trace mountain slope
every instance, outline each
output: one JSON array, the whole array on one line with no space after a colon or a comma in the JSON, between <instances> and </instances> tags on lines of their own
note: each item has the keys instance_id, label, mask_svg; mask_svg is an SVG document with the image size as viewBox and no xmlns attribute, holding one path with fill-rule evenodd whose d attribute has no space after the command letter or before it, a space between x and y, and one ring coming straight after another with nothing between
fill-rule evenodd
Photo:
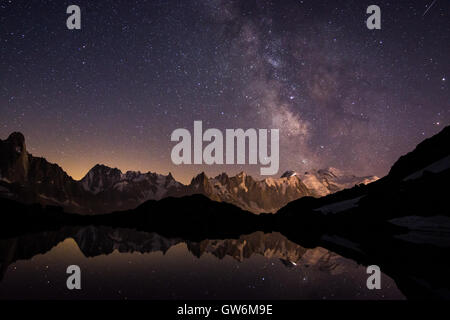
<instances>
[{"instance_id":1,"label":"mountain slope","mask_svg":"<svg viewBox=\"0 0 450 320\"><path fill-rule=\"evenodd\" d=\"M406 178L411 175L425 170L437 172L450 168L450 126L446 126L442 131L418 144L416 148L411 152L399 158L392 167L388 175L392 179L399 179ZM433 170L433 165L435 166Z\"/></svg>"},{"instance_id":2,"label":"mountain slope","mask_svg":"<svg viewBox=\"0 0 450 320\"><path fill-rule=\"evenodd\" d=\"M92 199L89 195L86 195L80 184L73 180L62 168L55 164L49 162L43 158L35 157L27 152L24 137L21 133L14 132L4 141L0 140L0 182L2 193L17 200L30 203L38 202L43 204L60 205L73 211L78 212L87 206Z\"/></svg>"},{"instance_id":3,"label":"mountain slope","mask_svg":"<svg viewBox=\"0 0 450 320\"><path fill-rule=\"evenodd\" d=\"M395 163L387 176L368 185L361 185L320 198L305 197L290 203L278 211L275 216L276 224L283 228L283 234L293 241L303 237L309 237L315 243L369 264L376 260L382 270L388 270L401 280L397 283L413 298L420 298L424 296L449 299L450 295L450 278L448 271L450 264L446 258L450 252L450 203L448 199L448 182L450 178L450 127L445 127L441 132L418 145L413 151L402 157Z\"/></svg>"},{"instance_id":4,"label":"mountain slope","mask_svg":"<svg viewBox=\"0 0 450 320\"><path fill-rule=\"evenodd\" d=\"M297 176L287 177L277 179L269 178L259 181L255 180L250 176L242 172L235 176L231 177L223 173L213 178L209 178L203 173L192 179L188 189L190 193L201 193L214 200L232 203L244 209L255 213L266 212L273 212L290 201L304 196L311 195L310 191Z\"/></svg>"},{"instance_id":5,"label":"mountain slope","mask_svg":"<svg viewBox=\"0 0 450 320\"><path fill-rule=\"evenodd\" d=\"M80 182L84 190L93 195L102 206L102 212L110 212L120 210L125 210L135 208L147 200L158 200L167 197L173 197L182 196L186 194L185 186L175 180L170 173L167 176L151 172L145 173L130 171L123 173L118 168L112 168L102 165L97 165L92 168Z\"/></svg>"}]
</instances>

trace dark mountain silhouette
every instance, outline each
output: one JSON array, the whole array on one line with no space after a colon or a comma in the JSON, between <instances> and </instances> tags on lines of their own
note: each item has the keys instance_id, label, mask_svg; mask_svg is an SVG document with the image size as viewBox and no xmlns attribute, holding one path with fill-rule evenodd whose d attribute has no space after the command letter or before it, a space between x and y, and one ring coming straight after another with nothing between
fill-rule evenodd
<instances>
[{"instance_id":1,"label":"dark mountain silhouette","mask_svg":"<svg viewBox=\"0 0 450 320\"><path fill-rule=\"evenodd\" d=\"M425 169L429 166L438 162L444 160L442 169L445 169L445 162L447 165L450 161L446 158L450 155L450 126L446 126L441 132L434 136L421 142L415 149L415 150L399 158L397 162L393 165L388 175L389 179L401 179L413 174L418 171ZM427 168L432 172L433 168Z\"/></svg>"},{"instance_id":2,"label":"dark mountain silhouette","mask_svg":"<svg viewBox=\"0 0 450 320\"><path fill-rule=\"evenodd\" d=\"M446 214L448 206L445 196L446 191L446 178L448 178L450 167L450 127L446 127L441 132L419 144L415 150L400 158L392 167L388 175L376 181L366 185L360 185L320 198L305 197L291 202L276 213L280 216L295 218L303 218L311 212L315 216L323 217L331 214L341 216L351 215L360 208L364 208L364 218L368 220L372 219L391 218L414 214L422 216L430 216L434 214Z\"/></svg>"},{"instance_id":3,"label":"dark mountain silhouette","mask_svg":"<svg viewBox=\"0 0 450 320\"><path fill-rule=\"evenodd\" d=\"M86 194L80 185L64 172L62 168L55 164L50 163L43 158L33 156L27 152L24 137L21 133L14 132L4 141L0 141L0 195L4 196L27 203L34 203L38 202L43 204L58 205L62 205L70 211L79 212L81 208L85 208L93 200L91 196Z\"/></svg>"},{"instance_id":4,"label":"dark mountain silhouette","mask_svg":"<svg viewBox=\"0 0 450 320\"><path fill-rule=\"evenodd\" d=\"M321 243L326 247L351 256L358 261L377 264L401 283L397 283L408 292L410 298L437 297L450 298L450 276L446 270L450 270L450 263L446 257L450 252L450 203L448 199L448 182L450 178L450 127L445 127L441 132L419 144L416 149L399 159L386 177L367 185L360 185L319 199L307 197L292 202L279 210L276 216L277 223L283 230L283 234L292 240L305 238L312 243Z\"/></svg>"}]
</instances>

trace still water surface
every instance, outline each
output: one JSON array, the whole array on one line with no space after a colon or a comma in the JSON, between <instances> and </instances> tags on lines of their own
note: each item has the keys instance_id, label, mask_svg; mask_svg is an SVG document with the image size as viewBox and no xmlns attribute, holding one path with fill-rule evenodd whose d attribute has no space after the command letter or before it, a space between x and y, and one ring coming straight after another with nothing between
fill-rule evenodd
<instances>
[{"instance_id":1,"label":"still water surface","mask_svg":"<svg viewBox=\"0 0 450 320\"><path fill-rule=\"evenodd\" d=\"M27 236L0 241L0 258L1 266L0 299L197 299L400 299L404 298L392 279L382 274L382 290L368 290L366 286L367 275L366 267L323 248L306 249L277 233L266 233L258 232L233 239L194 242L181 239L168 239L153 233L138 232L133 230L87 227ZM70 291L66 287L66 267L73 264L80 266L82 273L82 289Z\"/></svg>"}]
</instances>

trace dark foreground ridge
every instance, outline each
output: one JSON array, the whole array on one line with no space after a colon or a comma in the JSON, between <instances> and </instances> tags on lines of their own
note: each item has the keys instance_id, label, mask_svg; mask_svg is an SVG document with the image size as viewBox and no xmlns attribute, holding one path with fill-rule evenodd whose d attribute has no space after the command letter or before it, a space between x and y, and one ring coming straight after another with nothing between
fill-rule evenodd
<instances>
[{"instance_id":1,"label":"dark foreground ridge","mask_svg":"<svg viewBox=\"0 0 450 320\"><path fill-rule=\"evenodd\" d=\"M275 215L269 214L254 215L231 204L213 201L202 195L197 195L148 201L134 209L107 214L87 216L65 213L60 207L22 204L9 199L0 199L2 214L0 228L1 238L5 239L67 228L89 226L132 229L144 232L154 232L168 239L181 239L198 242L207 239L232 239L259 231L268 232L278 232L291 241L307 248L321 246L366 265L375 264L395 280L398 286L408 298L450 298L450 264L447 258L450 252L450 215L448 195L448 182L450 178L450 127L446 127L442 132L418 145L414 151L402 157L393 167L388 176L368 185L361 185L321 198L305 197L290 203L278 211Z\"/></svg>"}]
</instances>

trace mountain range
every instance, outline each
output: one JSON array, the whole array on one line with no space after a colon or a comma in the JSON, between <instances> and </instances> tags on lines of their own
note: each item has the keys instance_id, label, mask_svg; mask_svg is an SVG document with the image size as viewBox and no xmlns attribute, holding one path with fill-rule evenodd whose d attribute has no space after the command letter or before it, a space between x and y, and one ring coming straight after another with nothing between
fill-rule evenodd
<instances>
[{"instance_id":1,"label":"mountain range","mask_svg":"<svg viewBox=\"0 0 450 320\"><path fill-rule=\"evenodd\" d=\"M44 232L45 237L50 232L73 227L109 227L115 229L122 228L139 232L153 232L166 239L184 239L196 244L189 247L192 253L209 252L221 256L224 252L238 259L244 256L247 249L241 250L240 244L247 243L252 247L258 243L257 237L251 241L244 236L257 232L266 234L277 232L304 248L322 247L364 265L376 265L393 279L407 298L450 298L449 254L450 250L450 213L448 197L448 182L450 178L450 125L434 136L421 142L413 151L401 157L392 167L388 175L369 184L362 184L320 197L305 196L290 202L273 214L253 214L229 203L214 201L203 194L195 194L176 197L169 196L158 200L148 200L133 209L106 214L84 215L65 213L61 207L45 206L38 204L26 204L0 197L0 207L3 213L0 228L0 238L5 239ZM71 182L62 178L49 184L69 185L67 195L75 195L79 192L86 192L94 198L116 184L98 180L92 176L85 186L94 186L87 192L81 182ZM40 161L27 155L27 161L23 161L23 148L13 149L13 172L27 184L25 177L38 168ZM199 190L205 190L215 181L231 185L217 178L211 179L202 174L194 178L192 184ZM289 171L279 181L299 179L305 187L309 181L303 182L308 174L300 175ZM292 251L280 258L294 261L301 253L294 246ZM87 248L96 241L86 233L79 246ZM244 186L248 187L247 176L242 174L235 177L234 183L245 182ZM12 186L20 191L22 184L3 181L3 185ZM165 248L170 244L157 239L160 248ZM325 181L337 183L335 177L328 178L328 172ZM15 146L11 142L2 144L0 148ZM254 251L265 255L271 252L258 249ZM8 164L8 157L3 157L1 165ZM123 180L119 172L109 174ZM348 183L348 179L341 178L340 184ZM6 169L2 174L3 179L10 172ZM220 239L242 239L229 242ZM22 138L14 135L11 140ZM158 178L171 184L167 179ZM11 190L4 187L5 193ZM49 187L49 192L56 192Z\"/></svg>"},{"instance_id":2,"label":"mountain range","mask_svg":"<svg viewBox=\"0 0 450 320\"><path fill-rule=\"evenodd\" d=\"M291 201L307 196L321 197L362 183L366 184L378 180L376 176L359 177L347 175L335 168L330 168L301 173L287 171L279 178L268 178L259 181L243 172L233 176L223 173L213 178L202 172L192 179L189 185L185 185L175 180L171 174L165 175L150 172L128 171L124 173L119 169L97 164L80 180L74 180L58 165L49 162L44 158L34 156L27 152L24 135L15 131L5 140L0 140L0 196L30 203L40 203L46 205L55 205L63 207L66 211L85 214L104 213L135 208L146 200L158 200L168 197L179 197L195 194L202 194L215 201L231 203L245 210L255 213L269 212L273 213Z\"/></svg>"}]
</instances>

